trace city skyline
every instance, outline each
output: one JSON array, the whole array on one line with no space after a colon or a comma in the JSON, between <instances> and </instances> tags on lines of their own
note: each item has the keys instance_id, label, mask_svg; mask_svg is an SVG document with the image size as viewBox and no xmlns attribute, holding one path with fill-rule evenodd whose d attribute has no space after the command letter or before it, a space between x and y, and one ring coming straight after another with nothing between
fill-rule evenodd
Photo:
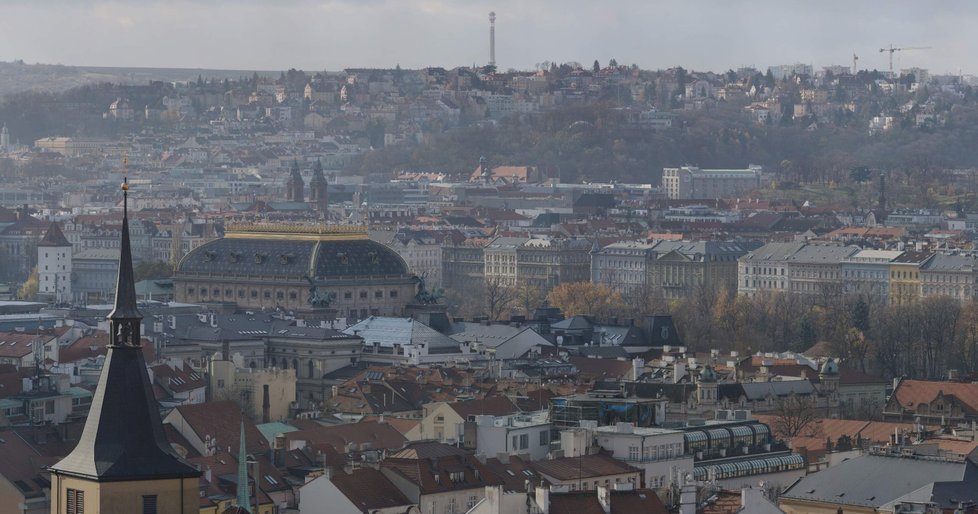
<instances>
[{"instance_id":1,"label":"city skyline","mask_svg":"<svg viewBox=\"0 0 978 514\"><path fill-rule=\"evenodd\" d=\"M894 54L894 68L925 67L936 73L976 73L978 58L968 50L978 42L969 28L978 20L978 6L963 2L942 3L940 10L927 5L827 2L814 6L760 1L745 5L710 1L698 3L619 1L610 6L575 1L522 3L509 1L324 2L296 0L275 4L197 0L174 3L81 1L37 4L17 0L4 4L0 30L0 60L88 66L162 67L275 70L292 67L310 70L361 67L408 67L481 65L489 62L489 11L496 11L496 56L500 69L531 69L544 61L576 61L588 67L594 59L657 69L679 66L704 71L723 71L749 65L762 69L772 65L800 62L815 66L851 65L853 52L859 56L859 69L888 69L888 54L879 50L889 45L929 49Z\"/></svg>"}]
</instances>

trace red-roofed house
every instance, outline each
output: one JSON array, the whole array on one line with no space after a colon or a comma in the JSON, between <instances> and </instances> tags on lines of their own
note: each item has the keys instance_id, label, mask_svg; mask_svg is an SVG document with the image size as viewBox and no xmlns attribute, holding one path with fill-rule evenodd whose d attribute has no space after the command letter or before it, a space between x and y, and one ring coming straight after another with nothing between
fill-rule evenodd
<instances>
[{"instance_id":1,"label":"red-roofed house","mask_svg":"<svg viewBox=\"0 0 978 514\"><path fill-rule=\"evenodd\" d=\"M464 435L464 423L479 415L503 416L517 412L519 408L506 396L493 396L488 398L449 403L445 402L432 403L424 405L424 415L420 423L406 434L407 438L412 441L427 440L435 440L446 443L452 444L463 441Z\"/></svg>"},{"instance_id":2,"label":"red-roofed house","mask_svg":"<svg viewBox=\"0 0 978 514\"><path fill-rule=\"evenodd\" d=\"M207 381L185 362L178 359L170 359L166 362L150 367L154 384L159 386L172 398L186 404L196 404L204 402L207 388Z\"/></svg>"},{"instance_id":3,"label":"red-roofed house","mask_svg":"<svg viewBox=\"0 0 978 514\"><path fill-rule=\"evenodd\" d=\"M49 474L46 470L46 466L54 464L58 459L41 455L19 435L12 430L0 431L0 494L0 509L4 512L16 512L20 514L47 514L51 508L49 504L50 488Z\"/></svg>"},{"instance_id":4,"label":"red-roofed house","mask_svg":"<svg viewBox=\"0 0 978 514\"><path fill-rule=\"evenodd\" d=\"M884 409L884 419L892 421L913 421L918 416L924 424L953 425L962 422L978 421L978 384L941 381L930 381L905 379L899 382Z\"/></svg>"},{"instance_id":5,"label":"red-roofed house","mask_svg":"<svg viewBox=\"0 0 978 514\"><path fill-rule=\"evenodd\" d=\"M371 514L375 513L394 514L406 513L417 505L401 492L388 477L378 470L371 468L361 468L348 473L342 470L334 471L330 470L303 485L300 490L300 512L340 514Z\"/></svg>"},{"instance_id":6,"label":"red-roofed house","mask_svg":"<svg viewBox=\"0 0 978 514\"><path fill-rule=\"evenodd\" d=\"M205 456L223 453L234 455L239 447L240 433L240 422L244 421L247 450L249 454L262 455L269 453L269 445L252 421L245 416L236 402L227 400L190 405L182 405L173 409L163 420L164 424L172 425L175 430L182 435L195 451Z\"/></svg>"}]
</instances>

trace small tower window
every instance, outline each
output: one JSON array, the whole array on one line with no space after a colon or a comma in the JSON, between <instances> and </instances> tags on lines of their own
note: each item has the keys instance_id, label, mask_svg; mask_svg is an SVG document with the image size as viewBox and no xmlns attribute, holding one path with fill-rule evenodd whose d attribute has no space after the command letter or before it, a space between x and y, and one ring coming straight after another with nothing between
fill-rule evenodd
<instances>
[{"instance_id":1,"label":"small tower window","mask_svg":"<svg viewBox=\"0 0 978 514\"><path fill-rule=\"evenodd\" d=\"M143 505L142 514L157 514L157 495L147 495L142 497Z\"/></svg>"}]
</instances>

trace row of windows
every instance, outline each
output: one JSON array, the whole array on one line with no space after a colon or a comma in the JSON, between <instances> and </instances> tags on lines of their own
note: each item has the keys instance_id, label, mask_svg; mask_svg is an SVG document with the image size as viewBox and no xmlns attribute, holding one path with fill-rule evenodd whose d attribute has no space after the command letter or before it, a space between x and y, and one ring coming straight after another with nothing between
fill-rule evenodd
<instances>
[{"instance_id":1,"label":"row of windows","mask_svg":"<svg viewBox=\"0 0 978 514\"><path fill-rule=\"evenodd\" d=\"M76 489L68 488L66 492L66 514L84 514L85 510L85 491ZM158 514L158 506L157 495L144 495L142 498L142 514Z\"/></svg>"},{"instance_id":2,"label":"row of windows","mask_svg":"<svg viewBox=\"0 0 978 514\"><path fill-rule=\"evenodd\" d=\"M202 287L199 291L202 298L210 295L214 297L221 297L221 290L218 288L208 289ZM224 298L232 298L235 292L231 289L224 289ZM246 298L246 289L237 289L237 298ZM282 291L276 291L275 296L276 300L281 300L285 299L285 293ZM374 292L375 299L382 299L384 296L384 291L378 290ZM388 298L398 298L398 290L391 290L388 294ZM295 300L298 298L298 293L293 291L288 293L289 300ZM253 289L250 292L250 298L258 298L259 294L259 290ZM186 289L187 295L194 295L197 291L193 286ZM262 294L263 298L268 299L272 298L272 291L264 291ZM348 291L344 293L344 299L348 300L352 299L353 292ZM358 296L362 299L368 298L368 291L360 291Z\"/></svg>"}]
</instances>

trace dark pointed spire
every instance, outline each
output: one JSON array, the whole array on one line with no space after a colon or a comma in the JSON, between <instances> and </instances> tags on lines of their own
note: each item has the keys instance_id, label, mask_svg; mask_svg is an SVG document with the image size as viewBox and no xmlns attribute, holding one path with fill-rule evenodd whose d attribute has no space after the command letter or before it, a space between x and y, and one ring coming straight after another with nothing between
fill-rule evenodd
<instances>
[{"instance_id":1,"label":"dark pointed spire","mask_svg":"<svg viewBox=\"0 0 978 514\"><path fill-rule=\"evenodd\" d=\"M182 460L173 449L165 437L158 404L155 397L140 342L141 316L136 307L127 212L127 198L128 184L127 179L122 186L124 194L124 211L118 279L114 310L108 316L110 324L110 343L82 435L73 451L49 470L56 475L67 475L100 482L200 477L200 472Z\"/></svg>"},{"instance_id":2,"label":"dark pointed spire","mask_svg":"<svg viewBox=\"0 0 978 514\"><path fill-rule=\"evenodd\" d=\"M240 439L238 457L238 466L236 499L238 506L245 509L250 513L251 511L247 466L247 459L246 442L243 416L242 418L240 432Z\"/></svg>"},{"instance_id":3,"label":"dark pointed spire","mask_svg":"<svg viewBox=\"0 0 978 514\"><path fill-rule=\"evenodd\" d=\"M72 247L71 243L66 239L57 222L51 222L44 236L37 246L42 247Z\"/></svg>"},{"instance_id":4,"label":"dark pointed spire","mask_svg":"<svg viewBox=\"0 0 978 514\"><path fill-rule=\"evenodd\" d=\"M140 341L140 321L142 317L137 307L132 259L127 208L128 182L126 177L122 186L124 197L124 214L122 228L119 266L114 307L108 316L112 333L111 344L138 346Z\"/></svg>"}]
</instances>

